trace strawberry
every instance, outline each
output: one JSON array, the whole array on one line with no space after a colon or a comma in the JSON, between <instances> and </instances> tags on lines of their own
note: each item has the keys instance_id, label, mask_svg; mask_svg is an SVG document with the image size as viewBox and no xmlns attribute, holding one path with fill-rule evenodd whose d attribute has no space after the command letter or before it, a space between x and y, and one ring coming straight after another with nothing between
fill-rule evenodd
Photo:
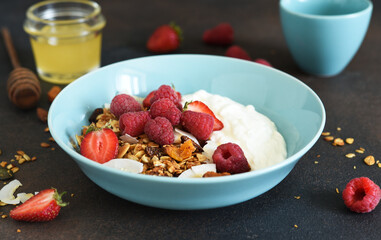
<instances>
[{"instance_id":1,"label":"strawberry","mask_svg":"<svg viewBox=\"0 0 381 240\"><path fill-rule=\"evenodd\" d=\"M69 204L62 202L62 195L66 194L64 192L59 195L56 189L52 188L53 189L46 189L40 192L36 195L32 197L22 204L18 206L10 211L10 217L17 221L38 222L43 222L52 220L57 217L59 213L61 208Z\"/></svg>"},{"instance_id":2,"label":"strawberry","mask_svg":"<svg viewBox=\"0 0 381 240\"><path fill-rule=\"evenodd\" d=\"M215 45L220 45L224 46L229 45L233 43L233 38L234 32L232 26L228 23L220 23L220 24L213 28L205 31L202 38L205 43Z\"/></svg>"},{"instance_id":3,"label":"strawberry","mask_svg":"<svg viewBox=\"0 0 381 240\"><path fill-rule=\"evenodd\" d=\"M107 128L103 128L103 129L91 131L85 135L81 143L80 149L80 153L84 156L92 160L100 163L104 163L110 160L115 158L118 152L118 139L115 133L111 129Z\"/></svg>"},{"instance_id":4,"label":"strawberry","mask_svg":"<svg viewBox=\"0 0 381 240\"><path fill-rule=\"evenodd\" d=\"M236 45L235 45L228 48L225 53L225 56L236 58L247 60L251 61L252 60L248 53L243 49L240 47Z\"/></svg>"},{"instance_id":5,"label":"strawberry","mask_svg":"<svg viewBox=\"0 0 381 240\"><path fill-rule=\"evenodd\" d=\"M168 25L163 25L158 27L149 38L146 46L149 51L156 53L167 53L176 50L179 46L182 40L182 32L179 26L178 26L173 23L172 23Z\"/></svg>"},{"instance_id":6,"label":"strawberry","mask_svg":"<svg viewBox=\"0 0 381 240\"><path fill-rule=\"evenodd\" d=\"M215 116L213 112L207 105L200 101L193 101L189 103L186 103L185 109L188 110L196 112L200 112L205 113L211 115L214 119L213 131L217 131L222 129L224 126L222 122Z\"/></svg>"},{"instance_id":7,"label":"strawberry","mask_svg":"<svg viewBox=\"0 0 381 240\"><path fill-rule=\"evenodd\" d=\"M155 95L156 91L156 90L152 91L146 96L146 97L143 101L143 107L145 108L149 108L151 105L151 98Z\"/></svg>"}]
</instances>

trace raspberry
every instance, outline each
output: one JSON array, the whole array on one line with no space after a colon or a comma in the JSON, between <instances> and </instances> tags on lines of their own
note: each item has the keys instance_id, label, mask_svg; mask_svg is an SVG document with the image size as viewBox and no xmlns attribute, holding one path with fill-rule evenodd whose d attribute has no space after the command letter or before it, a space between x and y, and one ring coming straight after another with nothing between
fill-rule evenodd
<instances>
[{"instance_id":1,"label":"raspberry","mask_svg":"<svg viewBox=\"0 0 381 240\"><path fill-rule=\"evenodd\" d=\"M156 101L151 105L150 112L151 117L154 118L158 117L158 116L167 118L171 123L172 125L176 125L180 123L181 112L170 99L166 98L163 98Z\"/></svg>"},{"instance_id":2,"label":"raspberry","mask_svg":"<svg viewBox=\"0 0 381 240\"><path fill-rule=\"evenodd\" d=\"M242 150L239 145L232 143L226 143L217 147L212 157L215 164L216 164L217 172L228 172L232 174L241 173L250 171L250 167L246 158Z\"/></svg>"},{"instance_id":3,"label":"raspberry","mask_svg":"<svg viewBox=\"0 0 381 240\"><path fill-rule=\"evenodd\" d=\"M131 136L136 137L144 133L144 127L147 122L150 118L148 111L140 111L138 112L128 112L121 115L119 119L119 127L123 135L124 134L128 134Z\"/></svg>"},{"instance_id":4,"label":"raspberry","mask_svg":"<svg viewBox=\"0 0 381 240\"><path fill-rule=\"evenodd\" d=\"M170 86L168 85L161 85L156 91L154 95L151 99L151 104L158 100L159 99L163 98L167 98L171 100L176 106L179 104L180 100L179 100L177 92Z\"/></svg>"},{"instance_id":5,"label":"raspberry","mask_svg":"<svg viewBox=\"0 0 381 240\"><path fill-rule=\"evenodd\" d=\"M234 31L232 27L229 23L221 23L219 24L213 28L206 30L203 34L202 38L205 43L213 45L222 45L220 46L228 45L232 44L234 39Z\"/></svg>"},{"instance_id":6,"label":"raspberry","mask_svg":"<svg viewBox=\"0 0 381 240\"><path fill-rule=\"evenodd\" d=\"M210 115L205 113L191 111L187 111L183 112L180 121L182 126L196 138L199 140L208 140L213 131L214 122L214 118Z\"/></svg>"},{"instance_id":7,"label":"raspberry","mask_svg":"<svg viewBox=\"0 0 381 240\"><path fill-rule=\"evenodd\" d=\"M342 194L343 199L346 206L352 211L359 213L366 213L372 211L376 207L380 200L381 196L381 192L380 187L367 177L361 177L359 178L355 178L350 181L347 185Z\"/></svg>"},{"instance_id":8,"label":"raspberry","mask_svg":"<svg viewBox=\"0 0 381 240\"><path fill-rule=\"evenodd\" d=\"M144 131L147 135L149 139L161 145L169 145L173 143L174 141L174 136L173 129L172 125L169 120L163 117L155 117L157 118L148 120L144 128Z\"/></svg>"},{"instance_id":9,"label":"raspberry","mask_svg":"<svg viewBox=\"0 0 381 240\"><path fill-rule=\"evenodd\" d=\"M248 53L243 49L240 47L236 45L233 45L226 50L225 55L226 56L236 58L247 60L252 60L252 59Z\"/></svg>"},{"instance_id":10,"label":"raspberry","mask_svg":"<svg viewBox=\"0 0 381 240\"><path fill-rule=\"evenodd\" d=\"M265 65L271 67L273 66L267 61L267 60L259 58L258 58L254 60L254 62Z\"/></svg>"},{"instance_id":11,"label":"raspberry","mask_svg":"<svg viewBox=\"0 0 381 240\"><path fill-rule=\"evenodd\" d=\"M140 104L140 103L135 100L132 96L125 94L120 94L115 96L112 100L110 107L110 111L118 118L124 113L129 112L135 112L143 110Z\"/></svg>"}]
</instances>

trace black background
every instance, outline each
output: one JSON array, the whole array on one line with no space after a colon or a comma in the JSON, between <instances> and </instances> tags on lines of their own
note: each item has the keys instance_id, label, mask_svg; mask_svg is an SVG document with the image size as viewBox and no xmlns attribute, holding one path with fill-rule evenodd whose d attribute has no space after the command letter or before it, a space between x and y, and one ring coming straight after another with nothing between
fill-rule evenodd
<instances>
[{"instance_id":1,"label":"black background","mask_svg":"<svg viewBox=\"0 0 381 240\"><path fill-rule=\"evenodd\" d=\"M366 176L381 185L381 167L364 165L362 159L371 154L381 161L381 98L380 93L381 9L376 3L368 32L357 54L341 75L329 78L321 78L305 74L297 68L287 48L280 25L278 0L205 1L200 0L186 1L165 0L159 1L142 1L104 0L99 2L107 21L103 39L102 66L123 60L151 55L144 47L151 32L159 25L174 21L184 29L184 41L177 53L193 53L223 55L226 48L208 46L202 43L201 38L203 31L221 22L230 22L235 31L235 43L246 49L253 58L266 58L275 67L296 77L308 85L319 95L325 106L327 115L326 130L339 137L353 137L356 143L342 147L334 147L321 139L299 162L289 176L272 190L252 200L225 208L198 211L172 211L141 206L111 195L90 181L70 158L54 143L55 150L40 148L40 142L48 142L49 134L43 131L47 125L38 120L34 110L23 111L16 108L9 102L6 92L6 80L12 68L1 37L0 43L0 148L3 153L0 157L0 161L9 161L19 149L38 158L35 162L23 164L16 176L23 185L17 192L35 192L52 186L69 192L63 199L71 203L62 210L57 219L46 223L28 223L16 222L10 218L0 219L0 239L228 239L380 239L381 228L381 206L377 207L372 213L358 214L349 211L343 204L341 193L348 181L354 177ZM28 38L22 27L26 10L34 1L18 0L0 2L0 26L7 26L10 30L22 65L35 71L34 61ZM52 85L42 82L43 94L38 106L49 109L46 93ZM350 159L344 156L360 147L365 148L366 152ZM13 206L0 207L0 213L7 215ZM337 187L341 194L336 194Z\"/></svg>"}]
</instances>

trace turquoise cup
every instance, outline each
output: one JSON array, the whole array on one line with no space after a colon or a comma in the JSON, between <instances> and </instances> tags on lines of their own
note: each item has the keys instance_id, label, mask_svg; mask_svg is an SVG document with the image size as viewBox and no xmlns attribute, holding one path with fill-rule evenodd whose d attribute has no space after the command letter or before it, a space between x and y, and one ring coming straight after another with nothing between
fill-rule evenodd
<instances>
[{"instance_id":1,"label":"turquoise cup","mask_svg":"<svg viewBox=\"0 0 381 240\"><path fill-rule=\"evenodd\" d=\"M280 17L284 35L289 49L294 59L298 65L304 72L314 75L327 77L336 75L343 71L357 52L364 38L368 28L373 8L372 2L368 0L280 0Z\"/></svg>"}]
</instances>

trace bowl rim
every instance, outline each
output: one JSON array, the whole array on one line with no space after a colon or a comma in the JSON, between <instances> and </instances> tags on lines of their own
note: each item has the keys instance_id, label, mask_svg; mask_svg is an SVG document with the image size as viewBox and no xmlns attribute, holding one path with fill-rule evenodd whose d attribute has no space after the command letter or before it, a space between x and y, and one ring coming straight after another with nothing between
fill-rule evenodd
<instances>
[{"instance_id":1,"label":"bowl rim","mask_svg":"<svg viewBox=\"0 0 381 240\"><path fill-rule=\"evenodd\" d=\"M362 0L363 2L367 4L367 5L364 9L350 13L344 14L331 15L327 15L311 14L293 10L286 4L292 0L280 0L279 2L279 6L280 10L288 13L289 14L297 16L301 18L311 19L322 20L331 20L346 19L359 17L359 16L367 14L373 10L373 3L369 0Z\"/></svg>"},{"instance_id":2,"label":"bowl rim","mask_svg":"<svg viewBox=\"0 0 381 240\"><path fill-rule=\"evenodd\" d=\"M269 68L279 74L291 79L309 91L318 103L322 114L322 118L320 126L314 137L300 150L284 160L280 162L265 168L248 172L221 177L207 178L180 178L160 176L155 176L125 172L114 168L103 166L99 163L91 160L83 156L74 149L66 145L57 135L54 128L49 128L52 136L60 147L69 155L71 156L76 163L81 162L81 163L108 173L139 180L162 183L177 184L195 184L200 185L212 183L222 183L226 182L239 181L243 179L260 176L278 170L299 160L318 140L324 128L326 120L326 114L324 106L318 95L306 84L300 80L286 73L275 68L263 65L255 62L228 57L203 54L164 54L162 55L148 56L130 59L117 62L107 65L86 74L69 84L60 92L50 106L50 110L54 110L57 103L62 96L63 95L72 88L75 88L78 83L83 79L88 78L99 71L117 65L122 65L132 61L141 61L142 59L159 58L208 58L226 61L235 61L247 64L251 64L261 68ZM52 126L53 118L52 114L48 114L48 126Z\"/></svg>"}]
</instances>

